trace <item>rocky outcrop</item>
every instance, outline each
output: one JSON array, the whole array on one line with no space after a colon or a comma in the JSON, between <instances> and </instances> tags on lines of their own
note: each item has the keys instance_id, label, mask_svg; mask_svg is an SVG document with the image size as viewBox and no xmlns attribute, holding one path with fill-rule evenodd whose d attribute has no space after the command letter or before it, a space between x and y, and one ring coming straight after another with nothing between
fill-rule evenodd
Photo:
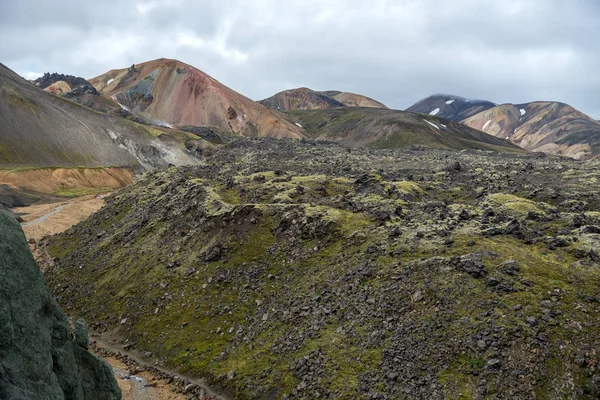
<instances>
[{"instance_id":1,"label":"rocky outcrop","mask_svg":"<svg viewBox=\"0 0 600 400\"><path fill-rule=\"evenodd\" d=\"M77 321L73 335L66 316L58 306L44 282L43 277L28 248L25 237L17 222L5 213L0 212L0 399L35 399L112 400L121 398L121 393L109 365L102 359L89 352L87 330L84 320Z\"/></svg>"},{"instance_id":2,"label":"rocky outcrop","mask_svg":"<svg viewBox=\"0 0 600 400\"><path fill-rule=\"evenodd\" d=\"M64 82L73 90L81 93L86 92L96 95L98 95L98 93L94 87L86 80L83 78L70 75L66 75L57 73L45 73L43 76L34 81L34 84L42 89L45 89L49 87L58 82Z\"/></svg>"}]
</instances>

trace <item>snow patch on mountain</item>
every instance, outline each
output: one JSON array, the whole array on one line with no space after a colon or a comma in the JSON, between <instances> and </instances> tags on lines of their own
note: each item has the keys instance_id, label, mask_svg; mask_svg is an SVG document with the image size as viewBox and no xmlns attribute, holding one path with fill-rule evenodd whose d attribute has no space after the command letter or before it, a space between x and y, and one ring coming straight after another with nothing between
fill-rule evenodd
<instances>
[{"instance_id":1,"label":"snow patch on mountain","mask_svg":"<svg viewBox=\"0 0 600 400\"><path fill-rule=\"evenodd\" d=\"M440 128L434 123L427 120L423 120L427 123L435 128L439 130Z\"/></svg>"}]
</instances>

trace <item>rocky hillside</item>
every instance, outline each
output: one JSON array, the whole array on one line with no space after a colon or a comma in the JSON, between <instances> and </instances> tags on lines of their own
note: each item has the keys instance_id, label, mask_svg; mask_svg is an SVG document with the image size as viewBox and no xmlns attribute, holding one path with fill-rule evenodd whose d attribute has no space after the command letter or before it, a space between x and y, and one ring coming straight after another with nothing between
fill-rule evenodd
<instances>
[{"instance_id":1,"label":"rocky hillside","mask_svg":"<svg viewBox=\"0 0 600 400\"><path fill-rule=\"evenodd\" d=\"M94 87L84 78L56 73L45 73L43 76L33 81L33 84L46 91L56 95L61 96L97 111L119 115L126 117L128 115L121 115L124 110L113 100L98 93Z\"/></svg>"},{"instance_id":2,"label":"rocky hillside","mask_svg":"<svg viewBox=\"0 0 600 400\"><path fill-rule=\"evenodd\" d=\"M84 320L78 320L73 334L66 317L55 302L31 253L19 224L0 210L0 327L0 399L44 400L48 399L99 400L121 400L121 393L109 365L104 360L88 352L88 335Z\"/></svg>"},{"instance_id":3,"label":"rocky hillside","mask_svg":"<svg viewBox=\"0 0 600 400\"><path fill-rule=\"evenodd\" d=\"M207 166L177 168L155 172L107 199L107 207L58 237L51 238L46 248L53 258L45 274L61 305L74 315L82 313L98 331L127 339L127 345L146 353L149 361L206 377L234 398L437 399L468 398L496 399L567 398L596 399L600 394L600 288L600 198L595 188L600 164L533 155L509 155L476 151L347 149L298 141L238 138L209 158Z\"/></svg>"},{"instance_id":4,"label":"rocky hillside","mask_svg":"<svg viewBox=\"0 0 600 400\"><path fill-rule=\"evenodd\" d=\"M414 145L420 145L429 147L461 150L466 149L481 149L508 152L524 152L519 147L506 140L495 138L461 124L437 117L395 110L364 108L346 108L340 109L309 111L293 111L288 113L295 121L305 129L307 136L322 141L333 141L349 147L397 148Z\"/></svg>"},{"instance_id":5,"label":"rocky hillside","mask_svg":"<svg viewBox=\"0 0 600 400\"><path fill-rule=\"evenodd\" d=\"M505 138L529 150L563 155L575 158L586 158L598 156L600 152L600 123L570 106L562 103L552 102L534 102L523 104L503 104L485 111L466 119L465 124L495 136Z\"/></svg>"},{"instance_id":6,"label":"rocky hillside","mask_svg":"<svg viewBox=\"0 0 600 400\"><path fill-rule=\"evenodd\" d=\"M258 102L270 108L281 111L308 110L318 110L343 107L359 107L388 108L383 104L365 96L352 93L335 91L326 91L320 92L305 88L297 88L283 91Z\"/></svg>"},{"instance_id":7,"label":"rocky hillside","mask_svg":"<svg viewBox=\"0 0 600 400\"><path fill-rule=\"evenodd\" d=\"M191 66L175 60L161 59L134 65L126 69L112 70L89 81L101 93L114 99L123 107L134 114L148 119L157 124L181 126L187 125L198 126L213 126L224 131L246 136L258 136L299 138L303 136L302 131L287 119L284 115L269 109L247 98L227 87L208 75Z\"/></svg>"},{"instance_id":8,"label":"rocky hillside","mask_svg":"<svg viewBox=\"0 0 600 400\"><path fill-rule=\"evenodd\" d=\"M207 144L194 134L156 127L145 126L113 116L96 112L41 90L0 64L0 168L68 167L128 167L139 170L166 167L170 164L180 165L198 163L197 150Z\"/></svg>"},{"instance_id":9,"label":"rocky hillside","mask_svg":"<svg viewBox=\"0 0 600 400\"><path fill-rule=\"evenodd\" d=\"M437 94L423 99L406 109L406 111L433 115L451 120L457 122L463 121L465 119L496 106L496 104L485 100L471 100L458 96L442 94Z\"/></svg>"},{"instance_id":10,"label":"rocky hillside","mask_svg":"<svg viewBox=\"0 0 600 400\"><path fill-rule=\"evenodd\" d=\"M562 155L579 159L597 157L600 153L600 123L570 106L559 102L536 102L520 104L506 104L498 105L487 101L471 100L456 96L446 95L434 95L420 101L406 110L408 111L429 114L446 118L463 123L473 128L481 130L491 135L509 140L528 150Z\"/></svg>"}]
</instances>

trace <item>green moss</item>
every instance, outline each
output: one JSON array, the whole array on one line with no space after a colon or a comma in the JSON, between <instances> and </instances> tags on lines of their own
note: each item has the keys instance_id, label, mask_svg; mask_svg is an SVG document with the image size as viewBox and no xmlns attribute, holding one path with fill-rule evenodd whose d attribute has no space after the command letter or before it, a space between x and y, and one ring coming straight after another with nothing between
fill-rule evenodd
<instances>
[{"instance_id":1,"label":"green moss","mask_svg":"<svg viewBox=\"0 0 600 400\"><path fill-rule=\"evenodd\" d=\"M56 195L66 197L76 197L94 194L97 194L109 192L116 189L112 187L105 187L103 188L67 188L61 189L55 192Z\"/></svg>"},{"instance_id":2,"label":"green moss","mask_svg":"<svg viewBox=\"0 0 600 400\"><path fill-rule=\"evenodd\" d=\"M391 182L391 186L392 185L401 192L407 194L423 194L424 190L417 183L410 181L399 181L395 182Z\"/></svg>"},{"instance_id":3,"label":"green moss","mask_svg":"<svg viewBox=\"0 0 600 400\"><path fill-rule=\"evenodd\" d=\"M413 328L408 337L424 345L423 363L435 372L445 398L471 398L476 392L478 377L489 361L488 354L467 349L450 356L442 365L429 352L438 342L464 349L464 340L493 324L504 334L515 328L534 334L524 317L541 315L541 303L553 289L560 289L561 297L556 325L548 329L550 347L561 342L566 360L571 358L576 350L564 316L583 321L592 321L578 305L586 296L597 296L598 268L578 264L571 248L548 250L544 243L527 244L512 236L483 237L472 221L461 222L452 231L453 245L446 245L435 229L434 215L408 214L416 220L396 218L386 225L377 224L366 215L332 207L331 195L353 189L353 180L312 175L292 177L291 181L273 182L277 175L265 172L265 183L240 175L235 186L226 190L220 180L181 174L172 177L170 171L129 187L111 198L111 206L86 226L92 233L103 232L100 239L66 233L52 240L51 255L61 259L61 266L49 274L51 284L77 278L61 295L63 301L73 301L72 309L119 329L139 347L167 360L172 368L207 377L232 388L235 399L257 397L243 389L247 383L274 390L274 397L289 393L299 382L289 364L319 349L327 358L322 384L341 398L357 398L362 374L378 371L396 325L408 320ZM441 255L456 256L481 252L488 275L509 282L516 290L500 294L489 285L486 278L477 279L452 267L447 260L430 258ZM390 314L400 320L374 328L375 320L364 320L363 300L374 294L381 294L376 307L400 306ZM335 297L334 304L352 291L360 296L358 303L346 303L340 313L320 314L322 300L313 300L328 293ZM498 207L522 202L542 210L545 206L511 195L497 194L486 200ZM381 182L384 187L394 186L399 192L424 195L422 187L411 182ZM268 203L274 197L300 185L305 193L289 198L297 203L289 205ZM503 348L516 363L532 355L532 351L519 343ZM395 204L396 200L372 194L355 198L382 208ZM319 235L303 232L299 234L277 229L294 219L296 227L320 227ZM511 258L520 264L519 276L507 276L500 265ZM274 347L302 331L298 346L281 352ZM549 381L564 374L568 366L544 365ZM224 250L219 260L205 261L205 253L218 243ZM468 199L471 194L451 186L439 196L459 195ZM448 207L452 214L463 208L478 209L466 200ZM309 305L306 318L286 318L282 312L305 312L304 305ZM363 278L355 271L367 264L375 272ZM140 211L152 210L150 221L140 226ZM385 337L376 345L369 344L375 328ZM421 302L412 302L409 297L418 289L425 295ZM401 237L389 238L393 226L402 229ZM173 188L173 180L185 176L185 185ZM86 248L86 259L68 257L72 254L81 255L80 248ZM311 311L322 325L311 327ZM415 229L428 233L415 242ZM231 382L222 377L232 370L236 376ZM121 327L120 317L127 316L132 320ZM489 382L489 394L494 395L494 382ZM577 371L575 379L587 384ZM520 314L510 310L519 305ZM316 199L323 203L312 203L305 200Z\"/></svg>"},{"instance_id":4,"label":"green moss","mask_svg":"<svg viewBox=\"0 0 600 400\"><path fill-rule=\"evenodd\" d=\"M491 194L487 196L488 201L493 205L497 206L501 206L507 210L515 214L522 215L529 213L529 212L544 213L535 203L529 200L512 195L503 193L497 193L495 194Z\"/></svg>"}]
</instances>

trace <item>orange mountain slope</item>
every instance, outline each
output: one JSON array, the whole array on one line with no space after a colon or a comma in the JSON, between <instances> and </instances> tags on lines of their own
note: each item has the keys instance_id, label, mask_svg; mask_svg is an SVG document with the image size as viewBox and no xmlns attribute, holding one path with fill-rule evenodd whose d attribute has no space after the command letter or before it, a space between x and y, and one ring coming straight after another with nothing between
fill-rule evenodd
<instances>
[{"instance_id":1,"label":"orange mountain slope","mask_svg":"<svg viewBox=\"0 0 600 400\"><path fill-rule=\"evenodd\" d=\"M100 92L114 99L123 107L135 114L165 125L173 125L214 126L224 131L247 136L260 136L282 138L303 138L303 131L284 115L259 104L234 91L198 69L179 61L167 59L160 59L117 70L112 70L88 81Z\"/></svg>"}]
</instances>

